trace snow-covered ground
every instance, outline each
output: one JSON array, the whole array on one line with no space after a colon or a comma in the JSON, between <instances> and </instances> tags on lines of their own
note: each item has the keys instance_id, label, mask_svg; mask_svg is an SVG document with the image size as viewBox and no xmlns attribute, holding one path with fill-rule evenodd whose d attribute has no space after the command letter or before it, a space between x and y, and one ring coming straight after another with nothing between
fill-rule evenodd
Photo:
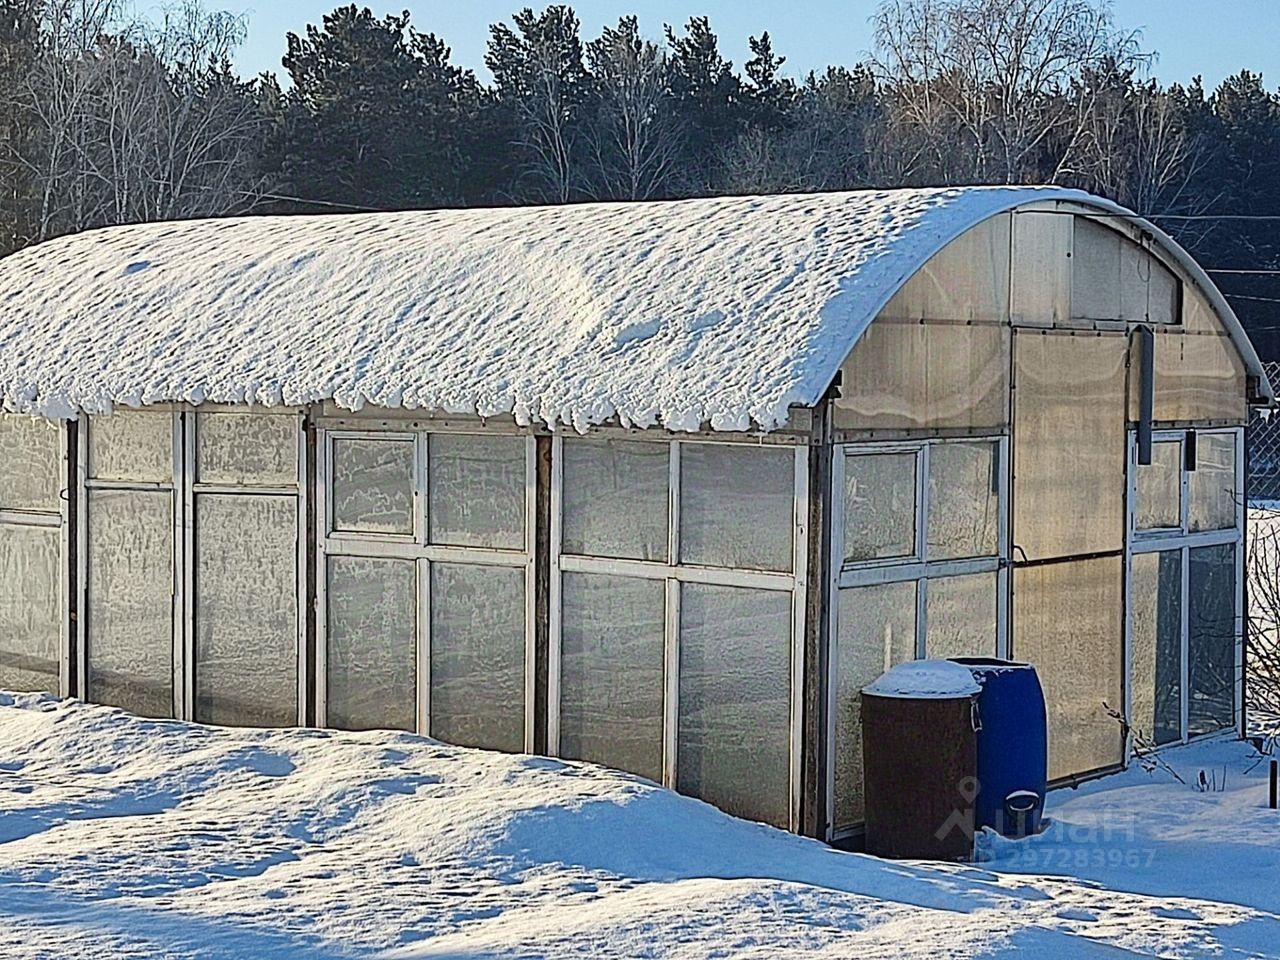
<instances>
[{"instance_id":1,"label":"snow-covered ground","mask_svg":"<svg viewBox=\"0 0 1280 960\"><path fill-rule=\"evenodd\" d=\"M881 862L730 817L642 780L581 764L455 748L409 734L231 730L135 718L115 710L24 695L0 695L0 957L230 957L314 960L324 957L949 957L1014 954L1058 958L1131 955L1242 957L1280 955L1280 814L1266 809L1265 766L1251 770L1247 745L1224 740L1171 751L1167 756L1189 782L1203 769L1225 773L1226 791L1203 793L1139 769L1051 796L1052 829L1032 841L986 843L990 861L972 866Z\"/></svg>"}]
</instances>

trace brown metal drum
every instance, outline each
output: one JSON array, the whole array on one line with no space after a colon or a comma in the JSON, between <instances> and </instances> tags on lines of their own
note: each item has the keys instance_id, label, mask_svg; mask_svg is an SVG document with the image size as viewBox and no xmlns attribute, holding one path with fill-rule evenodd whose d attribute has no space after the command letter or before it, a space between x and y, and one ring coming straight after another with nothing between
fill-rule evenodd
<instances>
[{"instance_id":1,"label":"brown metal drum","mask_svg":"<svg viewBox=\"0 0 1280 960\"><path fill-rule=\"evenodd\" d=\"M865 796L865 851L884 858L965 861L972 859L976 786L976 737L973 727L972 697L944 699L914 699L861 694Z\"/></svg>"}]
</instances>

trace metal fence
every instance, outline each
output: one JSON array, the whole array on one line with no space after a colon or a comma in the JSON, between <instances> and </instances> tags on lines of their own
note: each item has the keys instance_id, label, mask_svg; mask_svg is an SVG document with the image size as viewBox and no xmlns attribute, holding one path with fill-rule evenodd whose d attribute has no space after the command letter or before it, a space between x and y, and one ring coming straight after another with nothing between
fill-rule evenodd
<instances>
[{"instance_id":1,"label":"metal fence","mask_svg":"<svg viewBox=\"0 0 1280 960\"><path fill-rule=\"evenodd\" d=\"M1247 437L1249 461L1249 475L1248 496L1252 500L1280 501L1280 412L1266 420L1255 411L1251 416ZM1269 377L1273 383L1280 382L1280 362L1266 362L1264 366Z\"/></svg>"}]
</instances>

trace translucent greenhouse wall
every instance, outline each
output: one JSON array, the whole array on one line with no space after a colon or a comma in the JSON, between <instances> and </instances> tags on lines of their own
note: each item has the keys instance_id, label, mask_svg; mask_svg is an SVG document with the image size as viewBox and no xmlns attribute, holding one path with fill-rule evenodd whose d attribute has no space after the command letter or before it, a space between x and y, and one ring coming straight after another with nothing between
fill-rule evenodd
<instances>
[{"instance_id":1,"label":"translucent greenhouse wall","mask_svg":"<svg viewBox=\"0 0 1280 960\"><path fill-rule=\"evenodd\" d=\"M567 437L553 446L551 746L559 755L602 763L650 777L744 817L789 827L798 817L798 663L803 621L804 505L809 453L804 447L753 443L675 442Z\"/></svg>"},{"instance_id":2,"label":"translucent greenhouse wall","mask_svg":"<svg viewBox=\"0 0 1280 960\"><path fill-rule=\"evenodd\" d=\"M298 563L303 530L300 416L295 413L212 410L128 410L87 418L80 492L82 518L80 646L84 694L89 700L121 706L139 714L232 725L286 725L300 721L299 668L302 609Z\"/></svg>"},{"instance_id":3,"label":"translucent greenhouse wall","mask_svg":"<svg viewBox=\"0 0 1280 960\"><path fill-rule=\"evenodd\" d=\"M848 357L833 408L835 505L843 515L831 548L839 597L832 603L828 822L835 835L860 821L858 690L882 669L905 657L1000 652L1038 665L1049 702L1051 777L1071 778L1124 762L1127 745L1119 714L1159 744L1230 726L1239 713L1241 429L1246 419L1247 376L1238 350L1201 291L1131 224L1063 204L1020 210L990 219L943 248L896 293ZM1131 333L1140 324L1154 331L1154 426L1158 432L1152 465L1138 467L1132 431L1139 413L1142 365ZM942 521L970 535L991 516L995 530L956 539L955 548L941 552L923 527ZM994 451L990 486L977 483L977 452L984 444ZM1199 439L1199 463L1187 464L1187 436ZM959 463L953 477L935 480L947 458Z\"/></svg>"},{"instance_id":4,"label":"translucent greenhouse wall","mask_svg":"<svg viewBox=\"0 0 1280 960\"><path fill-rule=\"evenodd\" d=\"M55 424L22 416L0 414L0 689L60 692L65 672L62 641L66 628L64 585L67 471L63 435Z\"/></svg>"}]
</instances>

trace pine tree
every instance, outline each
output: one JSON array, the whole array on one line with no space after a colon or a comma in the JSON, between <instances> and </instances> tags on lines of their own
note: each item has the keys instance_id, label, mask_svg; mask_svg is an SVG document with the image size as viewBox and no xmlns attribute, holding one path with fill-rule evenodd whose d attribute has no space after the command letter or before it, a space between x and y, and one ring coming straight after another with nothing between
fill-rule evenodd
<instances>
[{"instance_id":1,"label":"pine tree","mask_svg":"<svg viewBox=\"0 0 1280 960\"><path fill-rule=\"evenodd\" d=\"M283 63L294 84L287 97L288 139L284 168L292 192L308 200L380 209L461 203L478 190L469 178L474 145L468 126L481 108L481 91L472 73L450 65L448 48L436 36L412 31L407 13L376 19L369 9L349 5L325 15L321 29L309 24L304 37L289 33Z\"/></svg>"}]
</instances>

